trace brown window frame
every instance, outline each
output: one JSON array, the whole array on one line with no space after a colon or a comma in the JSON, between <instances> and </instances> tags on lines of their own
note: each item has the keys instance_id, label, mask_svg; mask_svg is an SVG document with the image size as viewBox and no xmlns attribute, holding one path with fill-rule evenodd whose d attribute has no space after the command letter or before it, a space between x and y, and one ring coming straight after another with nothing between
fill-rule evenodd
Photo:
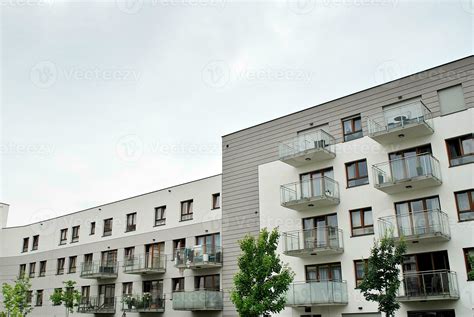
<instances>
[{"instance_id":1,"label":"brown window frame","mask_svg":"<svg viewBox=\"0 0 474 317\"><path fill-rule=\"evenodd\" d=\"M358 114L353 116L345 118L341 120L342 124L343 139L345 143L353 140L358 139L363 137L363 131L361 115L359 114ZM345 129L345 122L347 122L350 121L351 127L351 132L346 134ZM360 122L360 130L356 130L355 127L355 123L358 119ZM360 134L360 136L349 139L346 138L350 136Z\"/></svg>"},{"instance_id":2,"label":"brown window frame","mask_svg":"<svg viewBox=\"0 0 474 317\"><path fill-rule=\"evenodd\" d=\"M77 272L77 256L71 256L69 257L68 268L68 274L72 274ZM74 267L73 265L74 263Z\"/></svg>"},{"instance_id":3,"label":"brown window frame","mask_svg":"<svg viewBox=\"0 0 474 317\"><path fill-rule=\"evenodd\" d=\"M19 267L19 277L21 278L25 277L26 273L26 268L27 270L26 264L20 264Z\"/></svg>"},{"instance_id":4,"label":"brown window frame","mask_svg":"<svg viewBox=\"0 0 474 317\"><path fill-rule=\"evenodd\" d=\"M221 193L216 193L212 194L212 210L220 209L221 207Z\"/></svg>"},{"instance_id":5,"label":"brown window frame","mask_svg":"<svg viewBox=\"0 0 474 317\"><path fill-rule=\"evenodd\" d=\"M39 238L40 236L38 235L34 235L36 236L33 236L32 248L31 250L33 251L38 250L39 244Z\"/></svg>"},{"instance_id":6,"label":"brown window frame","mask_svg":"<svg viewBox=\"0 0 474 317\"><path fill-rule=\"evenodd\" d=\"M62 275L64 274L65 258L58 258L57 261L57 266L56 275Z\"/></svg>"},{"instance_id":7,"label":"brown window frame","mask_svg":"<svg viewBox=\"0 0 474 317\"><path fill-rule=\"evenodd\" d=\"M126 228L125 232L131 232L136 231L137 223L137 214L138 213L134 212L126 215Z\"/></svg>"},{"instance_id":8,"label":"brown window frame","mask_svg":"<svg viewBox=\"0 0 474 317\"><path fill-rule=\"evenodd\" d=\"M25 237L27 238L23 238L22 253L24 253L28 252L29 246L29 237Z\"/></svg>"},{"instance_id":9,"label":"brown window frame","mask_svg":"<svg viewBox=\"0 0 474 317\"><path fill-rule=\"evenodd\" d=\"M320 282L319 272L318 268L322 266L326 266L329 268L328 272L329 277L328 281L335 281L332 276L332 271L330 268L333 266L339 266L341 274L341 280L339 281L343 281L342 276L342 266L341 262L332 262L330 263L322 263L305 265L305 280L308 282ZM311 267L315 267L316 269L317 275L317 279L315 280L310 280L308 277L308 268L310 268Z\"/></svg>"},{"instance_id":10,"label":"brown window frame","mask_svg":"<svg viewBox=\"0 0 474 317\"><path fill-rule=\"evenodd\" d=\"M166 205L162 205L164 206L155 207L155 221L154 226L161 226L166 224Z\"/></svg>"},{"instance_id":11,"label":"brown window frame","mask_svg":"<svg viewBox=\"0 0 474 317\"><path fill-rule=\"evenodd\" d=\"M361 208L349 210L351 229L351 237L357 237L361 236L374 235L374 223L373 212L372 207L363 207L365 208ZM354 227L352 218L352 214L356 212L359 212L360 222L361 220L361 226L355 227ZM365 212L369 210L372 214L372 225L365 225ZM354 234L354 230L361 229L369 228L372 227L372 232L370 233L358 234Z\"/></svg>"},{"instance_id":12,"label":"brown window frame","mask_svg":"<svg viewBox=\"0 0 474 317\"><path fill-rule=\"evenodd\" d=\"M28 273L29 278L33 278L35 277L36 269L36 262L32 262L30 263L29 264L29 275Z\"/></svg>"},{"instance_id":13,"label":"brown window frame","mask_svg":"<svg viewBox=\"0 0 474 317\"><path fill-rule=\"evenodd\" d=\"M470 192L474 192L474 189L470 189L466 190L458 191L454 193L455 197L456 209L458 214L458 218L459 222L474 221L474 217L471 219L461 220L461 214L464 213L473 213L474 215L474 203L473 194ZM458 195L461 194L465 194L463 193L467 193L468 201L470 206L470 210L460 210L458 199Z\"/></svg>"},{"instance_id":14,"label":"brown window frame","mask_svg":"<svg viewBox=\"0 0 474 317\"><path fill-rule=\"evenodd\" d=\"M40 268L38 277L45 277L46 273L46 268L47 262L46 260L44 261L40 261Z\"/></svg>"},{"instance_id":15,"label":"brown window frame","mask_svg":"<svg viewBox=\"0 0 474 317\"><path fill-rule=\"evenodd\" d=\"M110 236L112 235L113 229L113 218L108 218L103 220L103 237ZM110 223L110 224L107 223L111 222Z\"/></svg>"},{"instance_id":16,"label":"brown window frame","mask_svg":"<svg viewBox=\"0 0 474 317\"><path fill-rule=\"evenodd\" d=\"M95 235L96 223L97 222L91 222L90 225L91 223L90 231L89 235Z\"/></svg>"},{"instance_id":17,"label":"brown window frame","mask_svg":"<svg viewBox=\"0 0 474 317\"><path fill-rule=\"evenodd\" d=\"M71 234L71 243L74 243L79 241L80 230L80 226L79 225L77 226L72 227Z\"/></svg>"},{"instance_id":18,"label":"brown window frame","mask_svg":"<svg viewBox=\"0 0 474 317\"><path fill-rule=\"evenodd\" d=\"M467 134L455 137L448 139L445 140L447 153L448 154L449 166L452 167L464 165L474 163L474 160L467 162L457 164L453 164L452 160L473 156L474 158L474 152L472 153L464 153L464 148L461 141L469 139L474 139L474 133L469 133L471 134ZM456 157L452 157L452 152L451 154L450 148L451 142L456 142L455 146L458 146L460 151L461 155Z\"/></svg>"},{"instance_id":19,"label":"brown window frame","mask_svg":"<svg viewBox=\"0 0 474 317\"><path fill-rule=\"evenodd\" d=\"M194 200L192 199L188 199L190 200L181 201L181 216L180 221L188 221L193 219L194 205Z\"/></svg>"},{"instance_id":20,"label":"brown window frame","mask_svg":"<svg viewBox=\"0 0 474 317\"><path fill-rule=\"evenodd\" d=\"M42 290L38 290L37 289L36 294L35 306L39 307L43 305L43 299L44 291Z\"/></svg>"},{"instance_id":21,"label":"brown window frame","mask_svg":"<svg viewBox=\"0 0 474 317\"><path fill-rule=\"evenodd\" d=\"M474 266L471 266L470 262L469 264L468 256L469 252L471 252L472 251L474 255L474 247L470 247L468 248L463 248L463 252L465 261L466 269L467 280L470 281L474 281L474 279L469 279L469 275L467 274L471 271L474 271Z\"/></svg>"},{"instance_id":22,"label":"brown window frame","mask_svg":"<svg viewBox=\"0 0 474 317\"><path fill-rule=\"evenodd\" d=\"M184 291L185 287L185 279L184 277L180 277L178 278L172 278L172 288L171 292L173 293L176 292L180 292ZM176 291L176 286L179 285L179 289L177 290Z\"/></svg>"},{"instance_id":23,"label":"brown window frame","mask_svg":"<svg viewBox=\"0 0 474 317\"><path fill-rule=\"evenodd\" d=\"M180 249L182 249L186 247L186 238L180 238L182 239L177 239L173 240L173 249L172 260L174 260L175 259L177 250ZM182 243L181 244L179 248L178 248L178 244Z\"/></svg>"},{"instance_id":24,"label":"brown window frame","mask_svg":"<svg viewBox=\"0 0 474 317\"><path fill-rule=\"evenodd\" d=\"M219 291L220 289L220 283L221 281L220 274L206 274L208 275L203 275L195 276L194 279L194 288L196 291L201 289L215 291ZM206 287L206 282L207 278L211 278L212 282L211 283L211 287ZM204 279L204 284L202 288L200 286L200 281L203 277ZM216 282L217 279L217 284Z\"/></svg>"},{"instance_id":25,"label":"brown window frame","mask_svg":"<svg viewBox=\"0 0 474 317\"><path fill-rule=\"evenodd\" d=\"M123 282L122 285L122 296L129 296L133 295L133 282Z\"/></svg>"},{"instance_id":26,"label":"brown window frame","mask_svg":"<svg viewBox=\"0 0 474 317\"><path fill-rule=\"evenodd\" d=\"M63 245L67 244L67 240L68 238L67 239L68 228L65 228L60 230L60 238L59 245Z\"/></svg>"},{"instance_id":27,"label":"brown window frame","mask_svg":"<svg viewBox=\"0 0 474 317\"><path fill-rule=\"evenodd\" d=\"M354 260L354 268L355 282L356 288L359 288L360 284L363 280L365 275L365 271L367 270L368 264L368 259L360 259L358 260ZM364 270L364 276L360 277L357 273L358 273L357 266L358 263L362 263L365 265Z\"/></svg>"},{"instance_id":28,"label":"brown window frame","mask_svg":"<svg viewBox=\"0 0 474 317\"><path fill-rule=\"evenodd\" d=\"M346 184L347 188L351 188L365 185L369 184L368 166L366 158L354 161L345 163L346 179ZM363 176L360 175L360 169L359 164L361 163L365 163L366 167L367 175ZM353 178L349 178L349 166L355 164L355 177ZM365 180L363 179L367 180L363 183L351 185L350 184L351 181Z\"/></svg>"}]
</instances>

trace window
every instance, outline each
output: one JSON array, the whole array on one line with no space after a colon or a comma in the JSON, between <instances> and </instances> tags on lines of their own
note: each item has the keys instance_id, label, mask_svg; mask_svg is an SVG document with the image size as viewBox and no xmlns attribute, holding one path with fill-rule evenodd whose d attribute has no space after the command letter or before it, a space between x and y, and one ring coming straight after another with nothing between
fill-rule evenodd
<instances>
[{"instance_id":1,"label":"window","mask_svg":"<svg viewBox=\"0 0 474 317\"><path fill-rule=\"evenodd\" d=\"M467 248L463 249L465 258L466 270L468 278L469 282L470 281L474 280L474 278L470 276L470 275L469 273L474 271L474 247L472 248ZM472 276L474 274L472 273L471 273Z\"/></svg>"},{"instance_id":2,"label":"window","mask_svg":"<svg viewBox=\"0 0 474 317\"><path fill-rule=\"evenodd\" d=\"M31 290L29 291L27 291L26 301L29 305L30 304L32 303L33 293Z\"/></svg>"},{"instance_id":3,"label":"window","mask_svg":"<svg viewBox=\"0 0 474 317\"><path fill-rule=\"evenodd\" d=\"M310 265L306 266L306 280L309 281L342 281L342 274L341 267L340 263L329 263L327 264Z\"/></svg>"},{"instance_id":4,"label":"window","mask_svg":"<svg viewBox=\"0 0 474 317\"><path fill-rule=\"evenodd\" d=\"M356 284L356 288L358 288L362 282L364 278L366 269L368 264L368 260L355 260L354 263L355 270Z\"/></svg>"},{"instance_id":5,"label":"window","mask_svg":"<svg viewBox=\"0 0 474 317\"><path fill-rule=\"evenodd\" d=\"M110 219L105 219L104 221L103 236L108 236L112 235L113 219L114 218L108 218Z\"/></svg>"},{"instance_id":6,"label":"window","mask_svg":"<svg viewBox=\"0 0 474 317\"><path fill-rule=\"evenodd\" d=\"M129 213L131 214L127 214L126 219L126 232L136 231L136 223L137 213Z\"/></svg>"},{"instance_id":7,"label":"window","mask_svg":"<svg viewBox=\"0 0 474 317\"><path fill-rule=\"evenodd\" d=\"M22 252L28 252L29 242L29 238L24 238L23 241Z\"/></svg>"},{"instance_id":8,"label":"window","mask_svg":"<svg viewBox=\"0 0 474 317\"><path fill-rule=\"evenodd\" d=\"M366 235L375 233L374 232L373 220L372 213L372 208L363 208L365 209L350 210L351 222L352 237Z\"/></svg>"},{"instance_id":9,"label":"window","mask_svg":"<svg viewBox=\"0 0 474 317\"><path fill-rule=\"evenodd\" d=\"M363 137L361 118L360 116L357 116L349 118L343 120L343 128L344 140L345 142L349 141Z\"/></svg>"},{"instance_id":10,"label":"window","mask_svg":"<svg viewBox=\"0 0 474 317\"><path fill-rule=\"evenodd\" d=\"M87 254L85 254L84 257L84 263L87 264L92 264L93 260L93 254L91 253Z\"/></svg>"},{"instance_id":11,"label":"window","mask_svg":"<svg viewBox=\"0 0 474 317\"><path fill-rule=\"evenodd\" d=\"M131 296L133 293L133 282L126 282L122 284L122 295L125 296Z\"/></svg>"},{"instance_id":12,"label":"window","mask_svg":"<svg viewBox=\"0 0 474 317\"><path fill-rule=\"evenodd\" d=\"M25 277L26 271L26 264L21 264L19 267L19 277L21 278Z\"/></svg>"},{"instance_id":13,"label":"window","mask_svg":"<svg viewBox=\"0 0 474 317\"><path fill-rule=\"evenodd\" d=\"M82 286L81 289L81 302L83 303L87 303L89 301L90 293L90 286Z\"/></svg>"},{"instance_id":14,"label":"window","mask_svg":"<svg viewBox=\"0 0 474 317\"><path fill-rule=\"evenodd\" d=\"M212 209L219 209L221 204L221 197L220 193L217 193L212 195Z\"/></svg>"},{"instance_id":15,"label":"window","mask_svg":"<svg viewBox=\"0 0 474 317\"><path fill-rule=\"evenodd\" d=\"M124 259L125 265L133 265L134 259L134 252L135 248L133 247L129 247L124 249Z\"/></svg>"},{"instance_id":16,"label":"window","mask_svg":"<svg viewBox=\"0 0 474 317\"><path fill-rule=\"evenodd\" d=\"M67 240L67 235L68 229L66 228L67 229L62 229L60 232L60 243L58 244L62 245L66 244Z\"/></svg>"},{"instance_id":17,"label":"window","mask_svg":"<svg viewBox=\"0 0 474 317\"><path fill-rule=\"evenodd\" d=\"M43 302L43 290L37 290L36 295L36 301L35 305L38 306L42 306Z\"/></svg>"},{"instance_id":18,"label":"window","mask_svg":"<svg viewBox=\"0 0 474 317\"><path fill-rule=\"evenodd\" d=\"M220 277L219 273L214 275L200 276L196 276L195 279L195 290L208 290L219 291L220 289Z\"/></svg>"},{"instance_id":19,"label":"window","mask_svg":"<svg viewBox=\"0 0 474 317\"><path fill-rule=\"evenodd\" d=\"M468 134L466 135L446 140L448 154L450 165L451 167L470 163L474 163L474 134Z\"/></svg>"},{"instance_id":20,"label":"window","mask_svg":"<svg viewBox=\"0 0 474 317\"><path fill-rule=\"evenodd\" d=\"M172 278L172 292L175 292L184 291L184 287L185 279L183 278Z\"/></svg>"},{"instance_id":21,"label":"window","mask_svg":"<svg viewBox=\"0 0 474 317\"><path fill-rule=\"evenodd\" d=\"M95 233L96 224L95 222L91 222L90 233L90 235L94 235Z\"/></svg>"},{"instance_id":22,"label":"window","mask_svg":"<svg viewBox=\"0 0 474 317\"><path fill-rule=\"evenodd\" d=\"M441 115L452 113L466 109L462 87L461 85L459 85L446 88L438 91L438 95Z\"/></svg>"},{"instance_id":23,"label":"window","mask_svg":"<svg viewBox=\"0 0 474 317\"><path fill-rule=\"evenodd\" d=\"M70 257L69 258L69 262L68 273L76 273L77 263L77 256L72 256Z\"/></svg>"},{"instance_id":24,"label":"window","mask_svg":"<svg viewBox=\"0 0 474 317\"><path fill-rule=\"evenodd\" d=\"M216 255L220 258L220 251L221 241L219 232L214 234L210 234L196 237L196 245L198 246L202 246L202 252L206 254L206 253L212 255ZM220 260L221 259L217 258L216 261Z\"/></svg>"},{"instance_id":25,"label":"window","mask_svg":"<svg viewBox=\"0 0 474 317\"><path fill-rule=\"evenodd\" d=\"M460 221L467 221L474 220L474 189L469 189L471 190L463 191L455 193L457 210L458 210L459 220Z\"/></svg>"},{"instance_id":26,"label":"window","mask_svg":"<svg viewBox=\"0 0 474 317\"><path fill-rule=\"evenodd\" d=\"M346 165L347 187L353 187L367 184L369 183L368 176L367 163L366 159L357 161L344 164Z\"/></svg>"},{"instance_id":27,"label":"window","mask_svg":"<svg viewBox=\"0 0 474 317\"><path fill-rule=\"evenodd\" d=\"M80 226L75 226L73 227L72 228L72 232L71 241L72 243L80 241L79 240L79 236Z\"/></svg>"},{"instance_id":28,"label":"window","mask_svg":"<svg viewBox=\"0 0 474 317\"><path fill-rule=\"evenodd\" d=\"M155 207L155 226L165 225L166 221L166 206Z\"/></svg>"},{"instance_id":29,"label":"window","mask_svg":"<svg viewBox=\"0 0 474 317\"><path fill-rule=\"evenodd\" d=\"M42 261L41 260L40 265L39 277L44 277L46 273L46 267L47 261Z\"/></svg>"},{"instance_id":30,"label":"window","mask_svg":"<svg viewBox=\"0 0 474 317\"><path fill-rule=\"evenodd\" d=\"M39 242L39 235L37 235L33 236L33 238L32 251L37 250L38 250Z\"/></svg>"},{"instance_id":31,"label":"window","mask_svg":"<svg viewBox=\"0 0 474 317\"><path fill-rule=\"evenodd\" d=\"M431 310L429 311L410 311L407 313L407 317L455 317L455 311L453 310Z\"/></svg>"},{"instance_id":32,"label":"window","mask_svg":"<svg viewBox=\"0 0 474 317\"><path fill-rule=\"evenodd\" d=\"M65 262L65 258L59 258L57 261L57 275L61 275L64 274L64 268Z\"/></svg>"},{"instance_id":33,"label":"window","mask_svg":"<svg viewBox=\"0 0 474 317\"><path fill-rule=\"evenodd\" d=\"M193 200L189 200L181 202L181 221L192 220L193 218Z\"/></svg>"},{"instance_id":34,"label":"window","mask_svg":"<svg viewBox=\"0 0 474 317\"><path fill-rule=\"evenodd\" d=\"M173 249L172 260L174 260L176 256L178 250L185 248L186 244L186 239L184 238L180 239L173 240Z\"/></svg>"},{"instance_id":35,"label":"window","mask_svg":"<svg viewBox=\"0 0 474 317\"><path fill-rule=\"evenodd\" d=\"M55 288L54 291L54 293L57 293L62 294L63 290L62 288ZM59 303L53 303L53 306L58 306L62 304Z\"/></svg>"},{"instance_id":36,"label":"window","mask_svg":"<svg viewBox=\"0 0 474 317\"><path fill-rule=\"evenodd\" d=\"M36 263L34 262L32 263L30 263L29 266L29 276L30 278L34 278L35 276Z\"/></svg>"}]
</instances>

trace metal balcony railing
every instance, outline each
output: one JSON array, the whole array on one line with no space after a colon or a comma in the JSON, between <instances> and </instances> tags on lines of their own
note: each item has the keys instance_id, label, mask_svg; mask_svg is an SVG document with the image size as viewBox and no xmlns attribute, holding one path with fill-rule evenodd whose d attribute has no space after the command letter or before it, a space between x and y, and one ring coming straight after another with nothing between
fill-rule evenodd
<instances>
[{"instance_id":1,"label":"metal balcony railing","mask_svg":"<svg viewBox=\"0 0 474 317\"><path fill-rule=\"evenodd\" d=\"M400 182L403 182L420 178L425 178L429 177L441 182L441 174L439 161L430 153L423 154L397 159L373 165L374 183L376 187L380 187L394 185Z\"/></svg>"},{"instance_id":2,"label":"metal balcony railing","mask_svg":"<svg viewBox=\"0 0 474 317\"><path fill-rule=\"evenodd\" d=\"M187 311L194 311L217 310L223 310L223 292L214 290L196 290L194 291L190 291L174 292L172 301L174 310Z\"/></svg>"},{"instance_id":3,"label":"metal balcony railing","mask_svg":"<svg viewBox=\"0 0 474 317\"><path fill-rule=\"evenodd\" d=\"M382 237L387 234L391 235L396 238L400 238L402 237L408 240L441 237L448 240L450 236L449 220L447 214L438 209L432 209L404 214L400 214L378 218L379 236Z\"/></svg>"},{"instance_id":4,"label":"metal balcony railing","mask_svg":"<svg viewBox=\"0 0 474 317\"><path fill-rule=\"evenodd\" d=\"M389 132L394 130L398 131L406 127L418 124L423 124L427 126L433 131L432 122L432 113L421 100L417 100L410 103L401 105L397 107L390 107L385 109L380 113L373 115L368 118L368 128L369 136L372 136Z\"/></svg>"},{"instance_id":5,"label":"metal balcony railing","mask_svg":"<svg viewBox=\"0 0 474 317\"><path fill-rule=\"evenodd\" d=\"M330 305L344 305L348 303L348 298L347 285L346 281L308 281L306 282L296 282L291 284L286 297L287 297L286 306L307 306Z\"/></svg>"},{"instance_id":6,"label":"metal balcony railing","mask_svg":"<svg viewBox=\"0 0 474 317\"><path fill-rule=\"evenodd\" d=\"M455 300L459 298L459 294L458 283L456 273L448 270L437 270L433 271L428 271L408 273L404 273L403 276L399 292L399 301L405 301L434 300L446 299Z\"/></svg>"},{"instance_id":7,"label":"metal balcony railing","mask_svg":"<svg viewBox=\"0 0 474 317\"><path fill-rule=\"evenodd\" d=\"M339 200L339 186L338 182L328 177L324 176L325 177L318 177L307 180L292 183L284 185L281 185L281 205L287 207L294 204L297 204L320 200L331 200L338 204Z\"/></svg>"},{"instance_id":8,"label":"metal balcony railing","mask_svg":"<svg viewBox=\"0 0 474 317\"><path fill-rule=\"evenodd\" d=\"M317 130L310 133L300 135L294 138L284 141L279 144L279 156L280 160L284 160L287 158L305 154L307 151L324 149L329 151L334 154L333 149L329 146L336 144L335 138L328 133L323 130Z\"/></svg>"},{"instance_id":9,"label":"metal balcony railing","mask_svg":"<svg viewBox=\"0 0 474 317\"><path fill-rule=\"evenodd\" d=\"M82 298L78 307L78 313L101 314L111 314L115 313L116 307L116 297L95 296L97 297L92 297Z\"/></svg>"},{"instance_id":10,"label":"metal balcony railing","mask_svg":"<svg viewBox=\"0 0 474 317\"><path fill-rule=\"evenodd\" d=\"M144 293L140 295L131 295L122 297L122 311L129 312L145 313L148 312L152 313L155 312L163 312L165 309L165 296L160 294L155 295L151 293Z\"/></svg>"},{"instance_id":11,"label":"metal balcony railing","mask_svg":"<svg viewBox=\"0 0 474 317\"><path fill-rule=\"evenodd\" d=\"M291 256L300 256L315 255L323 253L339 253L343 252L343 230L336 227L326 226L317 228L292 231L283 233L284 253Z\"/></svg>"},{"instance_id":12,"label":"metal balcony railing","mask_svg":"<svg viewBox=\"0 0 474 317\"><path fill-rule=\"evenodd\" d=\"M222 255L223 257L222 247L213 245L198 245L191 248L183 248L176 250L175 259L175 266L179 268L197 268L214 267L218 267L222 266Z\"/></svg>"},{"instance_id":13,"label":"metal balcony railing","mask_svg":"<svg viewBox=\"0 0 474 317\"><path fill-rule=\"evenodd\" d=\"M98 261L96 262L85 262L81 263L81 272L80 276L83 278L116 278L118 274L118 261L112 262L107 261L107 262Z\"/></svg>"},{"instance_id":14,"label":"metal balcony railing","mask_svg":"<svg viewBox=\"0 0 474 317\"><path fill-rule=\"evenodd\" d=\"M166 255L157 255L145 254L143 255L137 256L130 258L125 258L123 268L124 266L124 273L132 274L137 273L135 274L156 273L164 273L166 270Z\"/></svg>"}]
</instances>

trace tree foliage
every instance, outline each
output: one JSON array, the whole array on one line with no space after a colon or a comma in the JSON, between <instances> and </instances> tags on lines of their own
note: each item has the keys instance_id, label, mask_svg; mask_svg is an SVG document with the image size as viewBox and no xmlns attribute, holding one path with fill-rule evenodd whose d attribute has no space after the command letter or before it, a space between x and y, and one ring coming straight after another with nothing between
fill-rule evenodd
<instances>
[{"instance_id":1,"label":"tree foliage","mask_svg":"<svg viewBox=\"0 0 474 317\"><path fill-rule=\"evenodd\" d=\"M371 301L378 302L379 311L384 312L387 317L394 316L394 312L400 308L400 305L396 299L400 285L399 274L399 268L402 263L404 255L406 252L406 244L403 239L396 244L392 235L387 234L379 241L374 241L374 245L371 250L371 254L368 260L368 264L365 271L365 275L363 280L359 287L366 300Z\"/></svg>"},{"instance_id":2,"label":"tree foliage","mask_svg":"<svg viewBox=\"0 0 474 317\"><path fill-rule=\"evenodd\" d=\"M468 254L468 259L470 266L470 271L468 273L468 280L474 280L474 256L470 254Z\"/></svg>"},{"instance_id":3,"label":"tree foliage","mask_svg":"<svg viewBox=\"0 0 474 317\"><path fill-rule=\"evenodd\" d=\"M278 246L278 242L280 235L277 228L270 232L266 229L262 229L257 238L249 235L245 237L239 242L242 253L238 260L239 271L234 277L234 288L231 293L231 299L241 317L255 317L272 313L277 313L284 309L286 298L285 294L288 290L290 284L293 280L294 274L288 266L282 263L276 251Z\"/></svg>"},{"instance_id":4,"label":"tree foliage","mask_svg":"<svg viewBox=\"0 0 474 317\"><path fill-rule=\"evenodd\" d=\"M6 310L10 317L23 317L30 313L33 309L28 299L31 286L28 278L20 277L11 285L3 282L2 288L3 300L3 304Z\"/></svg>"},{"instance_id":5,"label":"tree foliage","mask_svg":"<svg viewBox=\"0 0 474 317\"><path fill-rule=\"evenodd\" d=\"M81 298L80 292L75 288L76 282L71 280L62 282L65 286L64 289L55 289L53 293L50 297L51 302L55 305L63 305L66 309L66 315L74 312L74 307L77 307L79 305Z\"/></svg>"}]
</instances>

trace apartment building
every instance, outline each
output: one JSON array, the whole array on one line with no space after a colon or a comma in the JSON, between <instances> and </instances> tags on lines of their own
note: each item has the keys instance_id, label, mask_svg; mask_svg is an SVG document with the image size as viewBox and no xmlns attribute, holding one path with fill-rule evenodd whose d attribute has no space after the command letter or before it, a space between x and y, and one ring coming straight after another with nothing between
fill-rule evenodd
<instances>
[{"instance_id":1,"label":"apartment building","mask_svg":"<svg viewBox=\"0 0 474 317\"><path fill-rule=\"evenodd\" d=\"M399 297L401 308L395 316L429 317L473 317L474 283L468 280L467 273L470 268L466 255L474 252L473 206L474 172L473 168L474 96L474 57L471 56L409 76L227 135L223 137L223 246L226 251L223 268L223 288L228 289L232 284L232 277L237 268L238 241L246 232L257 233L259 229L278 227L282 234L279 248L282 258L297 274L287 296L287 308L279 316L323 317L336 316L353 317L380 316L374 303L366 302L357 287L363 277L365 263L374 240L387 232L398 238L404 236L409 248L402 267ZM226 295L224 302L224 316L236 316L234 307Z\"/></svg>"},{"instance_id":2,"label":"apartment building","mask_svg":"<svg viewBox=\"0 0 474 317\"><path fill-rule=\"evenodd\" d=\"M402 306L395 316L420 317L473 317L474 282L468 280L467 254L474 253L474 175L473 171L474 93L474 57L471 56L415 74L227 135L223 137L223 174L92 208L65 216L21 227L6 227L8 205L0 204L0 280L10 281L20 274L32 277L33 291L30 298L35 308L32 316L63 316L63 308L51 306L48 296L66 280L76 280L83 297L78 313L89 315L137 316L141 314L172 316L238 316L228 296L240 251L237 241L248 233L256 235L261 228L278 228L282 234L279 247L281 258L296 272L296 278L287 295L287 308L279 316L320 317L379 317L376 304L365 301L357 287L363 278L364 266L374 239L389 234L407 241L408 251L402 266L399 300Z\"/></svg>"},{"instance_id":3,"label":"apartment building","mask_svg":"<svg viewBox=\"0 0 474 317\"><path fill-rule=\"evenodd\" d=\"M63 306L53 306L49 299L55 288L63 287L62 281L75 280L82 297L78 310L80 316L92 316L100 314L119 316L157 315L166 316L218 316L222 315L223 295L220 283L223 252L221 245L221 211L220 206L221 174L203 179L99 206L64 216L20 227L6 227L8 205L0 204L0 282L10 282L20 275L30 277L32 285L30 300L34 308L32 316L65 316L65 311Z\"/></svg>"}]
</instances>

